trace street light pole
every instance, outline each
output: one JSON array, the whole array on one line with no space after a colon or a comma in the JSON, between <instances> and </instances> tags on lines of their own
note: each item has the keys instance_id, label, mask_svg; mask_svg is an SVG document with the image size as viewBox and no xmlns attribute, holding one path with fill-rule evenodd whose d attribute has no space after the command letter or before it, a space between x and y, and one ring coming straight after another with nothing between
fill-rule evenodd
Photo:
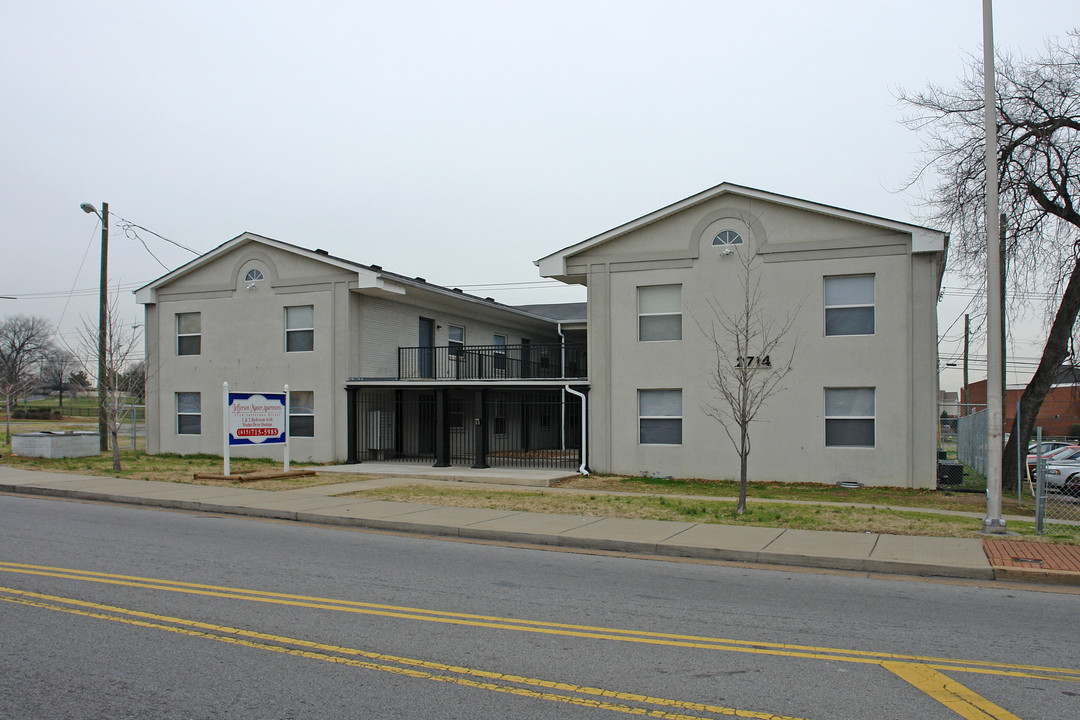
<instances>
[{"instance_id":1,"label":"street light pole","mask_svg":"<svg viewBox=\"0 0 1080 720\"><path fill-rule=\"evenodd\" d=\"M983 0L984 65L985 179L986 191L985 208L987 275L987 414L988 421L987 443L987 506L981 529L984 533L1001 534L1006 532L1006 523L1002 515L1003 430L1004 420L1001 323L1002 311L1001 303L1002 285L999 227L998 146L997 137L992 0Z\"/></svg>"},{"instance_id":2,"label":"street light pole","mask_svg":"<svg viewBox=\"0 0 1080 720\"><path fill-rule=\"evenodd\" d=\"M99 447L102 452L109 450L106 423L106 386L107 310L108 301L107 292L108 238L108 203L103 202L99 217L102 223L99 292L98 358L98 418ZM80 207L84 212L98 214L93 204L83 203Z\"/></svg>"},{"instance_id":3,"label":"street light pole","mask_svg":"<svg viewBox=\"0 0 1080 720\"><path fill-rule=\"evenodd\" d=\"M106 428L106 354L108 329L107 324L108 304L107 291L108 242L108 220L109 214L108 203L102 202L101 266L100 271L98 347L98 407L99 445L101 452L109 449Z\"/></svg>"}]
</instances>

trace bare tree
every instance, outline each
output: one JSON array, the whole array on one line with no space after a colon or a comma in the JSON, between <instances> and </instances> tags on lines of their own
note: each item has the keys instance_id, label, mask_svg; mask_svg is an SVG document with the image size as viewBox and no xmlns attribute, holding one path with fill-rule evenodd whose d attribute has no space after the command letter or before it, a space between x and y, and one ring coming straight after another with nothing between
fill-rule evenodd
<instances>
[{"instance_id":1,"label":"bare tree","mask_svg":"<svg viewBox=\"0 0 1080 720\"><path fill-rule=\"evenodd\" d=\"M11 442L10 421L14 402L21 395L29 391L36 384L36 375L32 372L52 345L53 329L51 323L43 318L23 315L17 315L0 320L0 393L4 395L6 416L5 432L7 444Z\"/></svg>"},{"instance_id":2,"label":"bare tree","mask_svg":"<svg viewBox=\"0 0 1080 720\"><path fill-rule=\"evenodd\" d=\"M124 372L136 358L140 336L130 325L125 324L118 310L117 296L113 295L106 308L105 378L97 378L98 329L96 325L85 317L80 332L80 343L82 351L78 356L84 372L98 383L104 383L105 395L103 407L105 412L106 428L110 436L114 471L121 471L121 464L118 441L119 431L129 409L129 402L124 381Z\"/></svg>"},{"instance_id":3,"label":"bare tree","mask_svg":"<svg viewBox=\"0 0 1080 720\"><path fill-rule=\"evenodd\" d=\"M740 282L742 291L741 305L729 309L712 297L706 299L710 312L708 319L693 318L715 351L715 365L710 369L709 385L716 395L711 401L702 403L702 410L721 425L740 458L740 491L736 513L745 514L748 482L748 458L751 451L750 426L770 398L784 389L784 380L791 371L798 340L793 335L788 343L801 303L788 313L783 321L774 320L763 309L763 296L755 269L756 255L748 251L737 253L741 266Z\"/></svg>"},{"instance_id":4,"label":"bare tree","mask_svg":"<svg viewBox=\"0 0 1080 720\"><path fill-rule=\"evenodd\" d=\"M47 352L43 360L41 375L41 382L44 389L50 391L56 391L58 394L60 415L63 415L63 402L64 392L72 388L73 384L71 379L72 373L77 364L74 354L65 349L54 347Z\"/></svg>"},{"instance_id":5,"label":"bare tree","mask_svg":"<svg viewBox=\"0 0 1080 720\"><path fill-rule=\"evenodd\" d=\"M144 401L145 397L146 373L146 365L145 360L140 360L130 363L122 374L121 379L122 388L133 400Z\"/></svg>"},{"instance_id":6,"label":"bare tree","mask_svg":"<svg viewBox=\"0 0 1080 720\"><path fill-rule=\"evenodd\" d=\"M1017 289L1050 288L1058 299L1048 314L1053 317L1039 365L1021 397L1020 427L1013 426L1003 459L1003 486L1015 489L1017 448L1026 447L1043 400L1070 351L1069 343L1080 309L1080 97L1080 31L1073 30L1065 43L1049 42L1042 53L1033 57L1017 57L998 51L996 64L997 110L999 138L1000 203L1010 231L1007 246L1010 280ZM956 90L934 85L917 94L901 93L901 99L912 111L905 124L923 134L927 161L919 175L935 173L940 177L931 197L937 220L954 228L950 256L955 268L975 282L985 276L986 240L984 212L985 188L982 62L973 56Z\"/></svg>"}]
</instances>

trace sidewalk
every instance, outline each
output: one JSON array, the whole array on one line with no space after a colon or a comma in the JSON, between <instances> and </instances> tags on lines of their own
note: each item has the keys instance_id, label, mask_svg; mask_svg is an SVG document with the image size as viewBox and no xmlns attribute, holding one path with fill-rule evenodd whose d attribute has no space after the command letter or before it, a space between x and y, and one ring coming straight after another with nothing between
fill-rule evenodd
<instances>
[{"instance_id":1,"label":"sidewalk","mask_svg":"<svg viewBox=\"0 0 1080 720\"><path fill-rule=\"evenodd\" d=\"M487 483L496 478L458 470L449 473L416 467L366 464L336 471L378 474L377 478L284 491L268 491L35 471L0 465L0 492L59 497L228 514L502 542L602 550L642 554L855 571L984 580L1000 579L1080 585L1080 549L1043 543L779 529L699 523L607 518L440 506L345 497L346 493L373 487L437 480L478 480ZM516 484L542 484L541 471L507 471L500 473Z\"/></svg>"}]
</instances>

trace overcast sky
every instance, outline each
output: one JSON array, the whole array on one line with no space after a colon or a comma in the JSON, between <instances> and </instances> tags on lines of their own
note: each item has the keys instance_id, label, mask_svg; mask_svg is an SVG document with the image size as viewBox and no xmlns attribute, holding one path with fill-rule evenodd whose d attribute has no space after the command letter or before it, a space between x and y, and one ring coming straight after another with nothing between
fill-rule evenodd
<instances>
[{"instance_id":1,"label":"overcast sky","mask_svg":"<svg viewBox=\"0 0 1080 720\"><path fill-rule=\"evenodd\" d=\"M725 181L909 222L922 222L917 193L903 189L917 165L918 138L900 124L897 90L952 83L963 71L966 54L981 54L981 3L977 0L916 0L903 3L678 1L558 2L275 2L61 2L6 3L0 17L0 196L4 213L0 293L0 316L22 313L46 316L71 340L84 315L96 316L100 226L79 204L109 202L111 212L201 253L247 231L515 303L583 301L584 291L540 280L532 260ZM994 35L999 48L1033 52L1080 23L1076 0L997 0ZM133 324L142 314L129 292L195 256L140 230L139 234L165 267L114 224L111 229L110 277ZM949 278L939 315L942 363L953 359L964 324L951 325L969 301ZM1038 337L1042 319L1033 314L1016 335ZM1018 356L1038 357L1040 345L1016 347ZM942 388L957 389L959 375L946 371ZM1025 380L1033 367L1007 374L1009 383Z\"/></svg>"}]
</instances>

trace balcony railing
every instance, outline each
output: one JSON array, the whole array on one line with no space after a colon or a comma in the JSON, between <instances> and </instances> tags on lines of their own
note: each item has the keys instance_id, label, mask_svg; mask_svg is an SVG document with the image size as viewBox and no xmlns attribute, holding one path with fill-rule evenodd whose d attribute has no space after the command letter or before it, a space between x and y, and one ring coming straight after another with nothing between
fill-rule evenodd
<instances>
[{"instance_id":1,"label":"balcony railing","mask_svg":"<svg viewBox=\"0 0 1080 720\"><path fill-rule=\"evenodd\" d=\"M457 345L430 347L399 347L398 368L398 380L514 380L537 379L581 379L587 377L586 346L578 343L566 344L552 343L547 344L499 345L476 346L472 345Z\"/></svg>"}]
</instances>

